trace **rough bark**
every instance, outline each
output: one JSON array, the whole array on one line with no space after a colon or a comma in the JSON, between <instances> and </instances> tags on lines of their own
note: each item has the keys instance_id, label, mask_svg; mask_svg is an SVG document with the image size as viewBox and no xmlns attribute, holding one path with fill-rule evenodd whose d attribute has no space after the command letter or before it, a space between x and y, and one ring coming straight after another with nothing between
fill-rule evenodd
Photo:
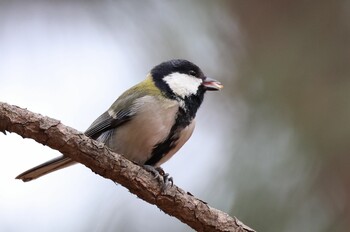
<instances>
[{"instance_id":1,"label":"rough bark","mask_svg":"<svg viewBox=\"0 0 350 232\"><path fill-rule=\"evenodd\" d=\"M236 218L231 217L225 213L212 207L176 186L169 187L165 190L161 192L161 184L158 179L155 179L152 174L118 154L112 152L102 144L87 137L82 133L72 128L65 126L59 121L27 110L19 107L0 102L0 131L6 133L6 131L16 133L20 135L24 138L30 138L42 144L59 151L63 154L86 166L96 173L120 184L127 188L132 193L136 195L140 198L156 206L166 213L177 218L197 231L255 231L245 225Z\"/></svg>"}]
</instances>

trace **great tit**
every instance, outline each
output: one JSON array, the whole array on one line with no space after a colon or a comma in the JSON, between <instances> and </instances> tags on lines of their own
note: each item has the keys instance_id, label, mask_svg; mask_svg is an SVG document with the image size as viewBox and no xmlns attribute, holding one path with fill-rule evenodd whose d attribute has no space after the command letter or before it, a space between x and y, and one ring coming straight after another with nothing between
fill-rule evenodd
<instances>
[{"instance_id":1,"label":"great tit","mask_svg":"<svg viewBox=\"0 0 350 232\"><path fill-rule=\"evenodd\" d=\"M134 86L125 92L113 103L110 108L95 120L85 132L86 136L99 141L103 143L113 151L140 165L153 168L155 169L168 160L181 148L190 137L195 127L195 116L203 100L204 95L206 91L220 90L223 87L221 83L213 79L206 77L199 67L189 61L180 59L176 59L161 63L153 68L147 76L145 80ZM20 179L26 182L37 178L52 172L69 166L77 162L68 157L62 155L35 167L17 176L16 179Z\"/></svg>"}]
</instances>

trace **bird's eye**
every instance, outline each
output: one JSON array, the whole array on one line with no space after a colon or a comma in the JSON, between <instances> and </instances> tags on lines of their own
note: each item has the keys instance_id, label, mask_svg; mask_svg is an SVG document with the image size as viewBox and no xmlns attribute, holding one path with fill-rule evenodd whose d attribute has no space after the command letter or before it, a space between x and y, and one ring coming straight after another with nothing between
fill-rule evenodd
<instances>
[{"instance_id":1,"label":"bird's eye","mask_svg":"<svg viewBox=\"0 0 350 232\"><path fill-rule=\"evenodd\" d=\"M189 73L190 75L195 76L196 76L196 72L194 70L190 70Z\"/></svg>"}]
</instances>

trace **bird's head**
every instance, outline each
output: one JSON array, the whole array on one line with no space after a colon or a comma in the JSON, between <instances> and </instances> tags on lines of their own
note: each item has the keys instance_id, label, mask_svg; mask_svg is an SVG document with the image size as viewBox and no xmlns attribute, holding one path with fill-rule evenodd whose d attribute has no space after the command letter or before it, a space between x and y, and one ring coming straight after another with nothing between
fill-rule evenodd
<instances>
[{"instance_id":1,"label":"bird's head","mask_svg":"<svg viewBox=\"0 0 350 232\"><path fill-rule=\"evenodd\" d=\"M186 60L177 59L164 62L154 67L151 71L151 75L156 86L162 90L168 97L176 99L180 99L184 100L193 97L198 97L203 98L204 92L209 91L220 90L223 86L221 83L213 79L206 77L200 68L196 65Z\"/></svg>"}]
</instances>

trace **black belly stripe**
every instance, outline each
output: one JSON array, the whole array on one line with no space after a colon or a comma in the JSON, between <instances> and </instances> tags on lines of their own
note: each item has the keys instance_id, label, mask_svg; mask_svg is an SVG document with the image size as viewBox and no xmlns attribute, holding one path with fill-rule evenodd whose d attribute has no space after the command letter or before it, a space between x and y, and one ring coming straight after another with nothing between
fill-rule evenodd
<instances>
[{"instance_id":1,"label":"black belly stripe","mask_svg":"<svg viewBox=\"0 0 350 232\"><path fill-rule=\"evenodd\" d=\"M165 141L158 144L153 149L151 158L146 161L145 164L154 166L157 163L170 151L176 146L176 143L178 139L178 136L170 136L172 137L168 137Z\"/></svg>"},{"instance_id":2,"label":"black belly stripe","mask_svg":"<svg viewBox=\"0 0 350 232\"><path fill-rule=\"evenodd\" d=\"M154 166L156 164L167 154L175 147L179 138L181 130L189 125L195 117L197 111L199 107L203 100L204 93L204 89L199 89L198 93L189 97L182 99L185 104L185 108L180 107L176 115L176 119L174 124L171 129L169 134L165 140L155 145L152 151L151 156L145 163L145 165L150 165Z\"/></svg>"},{"instance_id":3,"label":"black belly stripe","mask_svg":"<svg viewBox=\"0 0 350 232\"><path fill-rule=\"evenodd\" d=\"M176 145L180 135L180 131L184 128L190 124L193 118L188 115L184 109L180 108L179 107L174 125L173 125L167 138L163 141L155 145L152 151L152 155L151 156L145 163L145 165L152 165L152 166L159 162L163 157L173 149Z\"/></svg>"}]
</instances>

